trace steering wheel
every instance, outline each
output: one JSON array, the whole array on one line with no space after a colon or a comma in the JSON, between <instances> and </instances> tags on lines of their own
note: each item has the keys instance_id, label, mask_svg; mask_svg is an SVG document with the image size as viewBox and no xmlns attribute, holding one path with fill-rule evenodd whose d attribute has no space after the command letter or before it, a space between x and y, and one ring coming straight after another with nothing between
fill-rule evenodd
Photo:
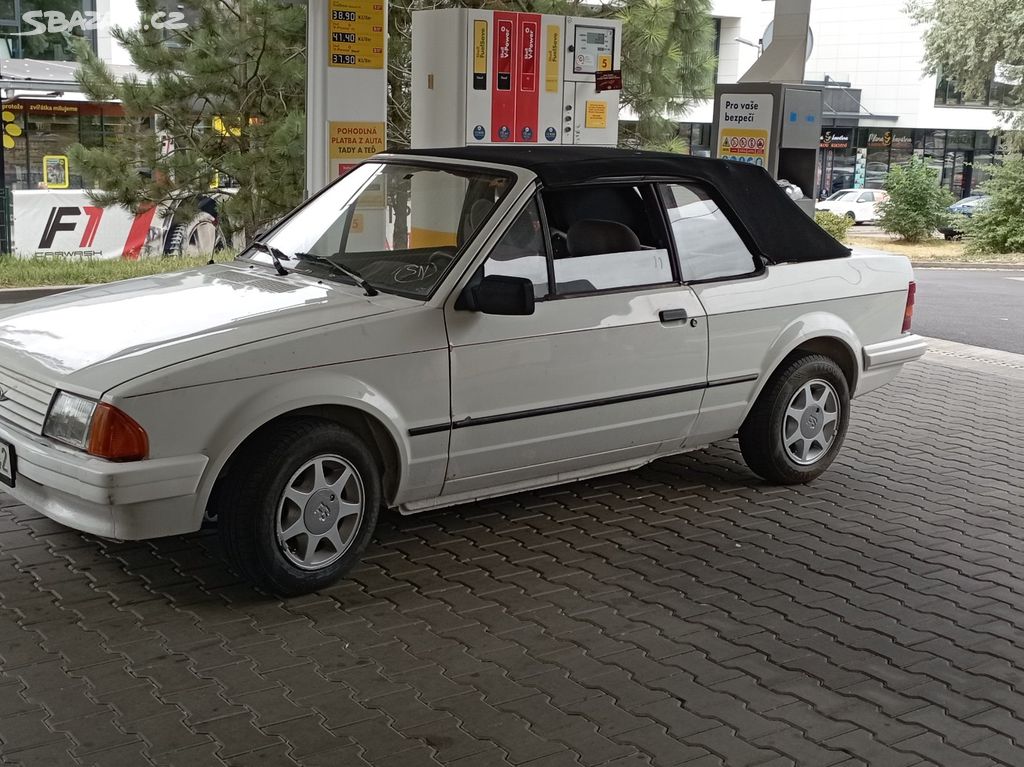
<instances>
[{"instance_id":1,"label":"steering wheel","mask_svg":"<svg viewBox=\"0 0 1024 767\"><path fill-rule=\"evenodd\" d=\"M428 267L433 266L439 270L446 267L455 260L454 256L442 250L435 250L429 257L427 261ZM436 263L435 259L445 259L441 264Z\"/></svg>"},{"instance_id":2,"label":"steering wheel","mask_svg":"<svg viewBox=\"0 0 1024 767\"><path fill-rule=\"evenodd\" d=\"M392 273L392 278L396 283L403 284L423 282L436 276L442 270L455 260L454 256L442 250L436 250L430 255L425 264L419 265L411 263L400 266ZM437 263L441 259L446 259L442 264Z\"/></svg>"}]
</instances>

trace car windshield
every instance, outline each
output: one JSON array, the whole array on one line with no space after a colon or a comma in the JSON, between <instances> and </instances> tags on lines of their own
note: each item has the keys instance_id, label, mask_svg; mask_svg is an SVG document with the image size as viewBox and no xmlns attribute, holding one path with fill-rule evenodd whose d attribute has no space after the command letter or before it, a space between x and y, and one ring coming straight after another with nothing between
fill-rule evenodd
<instances>
[{"instance_id":1,"label":"car windshield","mask_svg":"<svg viewBox=\"0 0 1024 767\"><path fill-rule=\"evenodd\" d=\"M859 190L841 190L828 197L826 201L847 201L852 200L859 194Z\"/></svg>"},{"instance_id":2,"label":"car windshield","mask_svg":"<svg viewBox=\"0 0 1024 767\"><path fill-rule=\"evenodd\" d=\"M299 209L263 239L264 249L249 248L242 257L256 262L270 264L274 261L268 250L275 251L286 269L330 280L353 284L353 272L375 289L421 299L428 298L469 241L493 212L515 181L511 175L474 169L390 163L365 163L358 166Z\"/></svg>"}]
</instances>

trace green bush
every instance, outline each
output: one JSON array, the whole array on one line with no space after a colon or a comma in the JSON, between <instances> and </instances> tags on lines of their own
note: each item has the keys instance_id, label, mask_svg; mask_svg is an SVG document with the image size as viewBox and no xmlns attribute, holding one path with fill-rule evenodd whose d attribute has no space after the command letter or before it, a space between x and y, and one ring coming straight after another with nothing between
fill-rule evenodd
<instances>
[{"instance_id":1,"label":"green bush","mask_svg":"<svg viewBox=\"0 0 1024 767\"><path fill-rule=\"evenodd\" d=\"M844 242L848 231L854 222L848 217L834 213L830 211L817 211L815 214L815 222L830 235L840 242Z\"/></svg>"},{"instance_id":2,"label":"green bush","mask_svg":"<svg viewBox=\"0 0 1024 767\"><path fill-rule=\"evenodd\" d=\"M906 242L918 242L932 237L935 230L945 222L947 215L946 208L954 201L950 192L939 185L937 172L928 167L921 158L913 157L909 163L892 168L887 175L884 187L890 197L878 205L879 216L878 225L885 232L896 235Z\"/></svg>"},{"instance_id":3,"label":"green bush","mask_svg":"<svg viewBox=\"0 0 1024 767\"><path fill-rule=\"evenodd\" d=\"M991 196L983 209L978 209L969 220L965 230L969 236L966 251L979 254L994 253L1011 253L1024 252L1024 158L1016 156L1006 160L1001 166L992 167L990 179L982 185L982 192Z\"/></svg>"}]
</instances>

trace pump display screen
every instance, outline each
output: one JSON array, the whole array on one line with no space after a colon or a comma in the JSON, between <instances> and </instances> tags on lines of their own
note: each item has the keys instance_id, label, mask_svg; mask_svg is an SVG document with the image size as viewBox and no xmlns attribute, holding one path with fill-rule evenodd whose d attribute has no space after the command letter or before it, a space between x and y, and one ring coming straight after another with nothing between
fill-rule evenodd
<instances>
[{"instance_id":1,"label":"pump display screen","mask_svg":"<svg viewBox=\"0 0 1024 767\"><path fill-rule=\"evenodd\" d=\"M573 59L573 72L577 74L589 74L615 69L613 60L615 32L613 28L592 26L584 26L576 25L575 32Z\"/></svg>"}]
</instances>

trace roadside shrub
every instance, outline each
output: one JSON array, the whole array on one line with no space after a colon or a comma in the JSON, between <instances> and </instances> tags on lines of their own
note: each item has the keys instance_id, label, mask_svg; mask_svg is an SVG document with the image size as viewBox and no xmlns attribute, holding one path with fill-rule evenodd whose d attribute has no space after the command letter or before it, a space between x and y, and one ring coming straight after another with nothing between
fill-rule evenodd
<instances>
[{"instance_id":1,"label":"roadside shrub","mask_svg":"<svg viewBox=\"0 0 1024 767\"><path fill-rule=\"evenodd\" d=\"M847 217L835 213L830 211L817 211L815 214L815 221L818 225L839 242L844 242L849 228L853 225L853 221Z\"/></svg>"},{"instance_id":2,"label":"roadside shrub","mask_svg":"<svg viewBox=\"0 0 1024 767\"><path fill-rule=\"evenodd\" d=\"M991 196L985 206L976 210L968 222L965 230L969 237L966 248L968 252L980 254L991 253L1009 253L1024 252L1024 158L1016 156L1006 160L1001 166L992 167L990 179L982 185L982 192Z\"/></svg>"},{"instance_id":3,"label":"roadside shrub","mask_svg":"<svg viewBox=\"0 0 1024 767\"><path fill-rule=\"evenodd\" d=\"M889 198L878 205L879 216L878 225L885 232L896 235L904 241L915 242L931 238L936 229L945 222L947 214L946 207L953 203L953 198L949 191L939 186L937 172L928 167L921 158L913 157L909 163L892 168L887 175L884 188L889 194Z\"/></svg>"}]
</instances>

